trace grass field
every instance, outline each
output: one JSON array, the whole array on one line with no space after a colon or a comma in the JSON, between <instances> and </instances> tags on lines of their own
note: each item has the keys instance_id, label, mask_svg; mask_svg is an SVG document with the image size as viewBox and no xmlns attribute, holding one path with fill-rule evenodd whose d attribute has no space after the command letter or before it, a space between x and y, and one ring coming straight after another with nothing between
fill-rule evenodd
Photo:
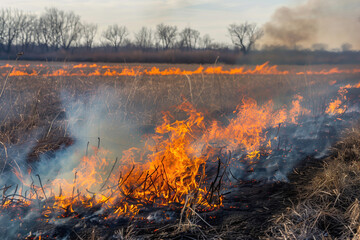
<instances>
[{"instance_id":1,"label":"grass field","mask_svg":"<svg viewBox=\"0 0 360 240\"><path fill-rule=\"evenodd\" d=\"M129 148L142 146L145 136L153 134L164 121L164 112L169 112L171 123L185 121L185 125L190 129L186 113L176 108L184 102L190 102L197 111L203 113L205 119L213 119L230 127L236 111L249 98L254 99L259 107L264 106L271 100L273 105L271 113L294 107L296 99L301 99L301 107L307 111L298 111L298 119L307 112L311 112L311 119L321 120L335 129L339 126L351 127L357 116L359 93L351 87L347 88L345 101L350 113L330 115L326 113L330 103L339 97L339 89L349 84L355 86L360 81L359 65L277 66L277 70L286 74L257 73L253 74L191 74L116 76L86 76L95 70L87 62L80 69L85 75L68 74L53 76L47 74L63 69L70 73L79 72L78 63L4 62L0 64L0 87L2 91L0 97L0 149L0 166L2 170L2 185L11 185L11 178L6 174L17 169L31 169L35 172L41 168L35 164L44 160L52 161L61 159L58 154L73 146L82 146L76 151L87 152L86 141L95 146L99 144L114 153L110 157L121 156L123 151ZM345 168L347 164L357 167L358 153L357 129L349 137L337 145L337 150L327 159L317 160L304 148L308 161L317 167L300 167L301 174L296 174L290 168L288 175L289 182L279 181L252 183L240 181L235 184L239 189L232 200L237 210L231 211L232 206L215 211L214 215L207 215L205 220L191 220L199 215L189 213L188 223L175 228L173 221L171 227L164 229L165 234L133 229L134 225L129 224L121 231L115 227L110 230L117 233L117 239L136 239L136 236L160 238L174 238L185 234L191 238L204 238L230 239L275 238L282 239L333 238L356 237L359 224L357 179L359 172L356 167ZM289 132L299 132L309 121L300 122L273 130L266 125L263 130L276 136L275 141L279 135L292 136ZM293 141L283 152L280 142L272 145L271 150L282 156L287 152L296 151L306 145L292 146L301 141ZM160 71L173 68L194 72L200 65L176 65L156 64ZM139 64L99 64L95 68L100 70L111 69L138 68ZM84 239L101 236L103 230L94 228L81 230ZM141 68L150 70L155 65L145 64ZM238 110L244 119L249 112ZM10 74L16 70L29 75ZM236 67L224 65L222 69L227 70ZM219 66L215 64L202 66L206 68ZM256 68L254 66L244 66L244 70ZM70 237L76 239L78 233L74 232ZM96 115L87 122L86 116ZM1 229L4 234L11 235L7 230ZM41 235L37 234L31 239L38 239ZM344 172L335 173L340 167ZM148 229L160 229L157 225ZM28 76L35 70L37 75ZM196 131L190 133L194 139ZM351 181L347 176L355 176ZM345 179L339 183L336 179ZM170 131L163 136L171 135ZM322 167L323 160L327 165Z\"/></svg>"},{"instance_id":2,"label":"grass field","mask_svg":"<svg viewBox=\"0 0 360 240\"><path fill-rule=\"evenodd\" d=\"M61 116L55 118L62 110L60 94L65 91L70 97L77 97L85 95L93 95L101 89L107 94L105 89L110 89L117 100L115 109L122 111L125 119L139 125L156 125L161 118L161 112L181 103L183 99L189 100L198 108L203 109L218 116L222 113L232 112L241 101L242 97L250 97L257 100L260 104L270 99L274 101L278 107L289 103L292 96L300 93L305 99L304 106L314 111L323 111L326 106L333 96L334 90L330 84L344 85L358 82L358 74L306 75L289 74L289 75L205 75L180 76L176 75L164 76L144 76L86 77L76 76L72 77L62 76L49 77L33 76L10 76L6 84L1 100L1 118L4 128L2 142L14 143L21 134L23 138L29 130L39 127L49 128L51 123L57 127L62 120ZM325 65L321 66L282 66L278 69L299 72L308 70L319 71L333 68L338 66ZM41 69L41 71L55 70L77 64L65 63L47 63L48 69ZM200 66L197 65L175 65L182 69L194 70ZM63 131L53 127L48 135L65 135L55 131ZM157 65L161 70L173 65ZM339 68L351 69L357 67L344 65ZM5 74L11 70L4 67L1 71ZM317 99L321 95L327 99ZM83 71L91 71L90 67ZM1 81L4 84L5 75ZM11 126L16 126L16 129L11 129ZM322 92L329 92L327 96ZM12 130L11 134L5 133Z\"/></svg>"}]
</instances>

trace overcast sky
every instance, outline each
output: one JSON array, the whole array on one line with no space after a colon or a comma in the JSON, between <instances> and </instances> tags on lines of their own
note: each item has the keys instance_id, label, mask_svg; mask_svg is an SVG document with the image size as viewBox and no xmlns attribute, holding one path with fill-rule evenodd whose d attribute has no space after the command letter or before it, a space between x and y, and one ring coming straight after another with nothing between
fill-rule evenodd
<instances>
[{"instance_id":1,"label":"overcast sky","mask_svg":"<svg viewBox=\"0 0 360 240\"><path fill-rule=\"evenodd\" d=\"M9 7L40 14L47 7L55 7L64 10L71 10L80 15L83 21L98 24L100 31L108 25L116 23L120 25L126 25L132 34L138 30L143 26L154 27L159 23L163 22L169 24L176 25L181 29L187 26L194 28L200 31L202 35L209 34L215 41L229 43L230 41L227 35L227 26L232 23L238 23L246 21L262 24L268 21L276 9L281 6L293 6L307 1L303 0L95 0L0 0L0 6L4 8Z\"/></svg>"}]
</instances>

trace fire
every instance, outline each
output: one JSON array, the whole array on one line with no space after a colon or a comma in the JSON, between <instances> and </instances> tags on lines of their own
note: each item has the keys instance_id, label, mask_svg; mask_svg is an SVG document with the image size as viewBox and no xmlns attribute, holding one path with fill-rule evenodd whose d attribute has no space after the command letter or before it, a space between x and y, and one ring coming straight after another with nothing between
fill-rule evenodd
<instances>
[{"instance_id":1,"label":"fire","mask_svg":"<svg viewBox=\"0 0 360 240\"><path fill-rule=\"evenodd\" d=\"M289 74L289 71L280 71L278 70L276 65L275 65L271 67L267 64L270 62L266 62L266 63L257 66L253 69L246 70L245 71L243 67L239 68L233 68L229 70L223 70L221 66L219 67L208 67L204 72L207 74L227 74L231 75L242 74L265 74L265 75L269 74L280 75L284 75Z\"/></svg>"},{"instance_id":2,"label":"fire","mask_svg":"<svg viewBox=\"0 0 360 240\"><path fill-rule=\"evenodd\" d=\"M69 73L65 70L61 69L57 69L59 70L56 70L51 73L47 73L43 75L44 77L53 76L69 76Z\"/></svg>"},{"instance_id":3,"label":"fire","mask_svg":"<svg viewBox=\"0 0 360 240\"><path fill-rule=\"evenodd\" d=\"M303 97L296 94L289 106L275 107L271 100L259 106L256 100L249 98L243 98L225 124L219 121L211 119L203 113L198 111L193 105L186 101L177 107L177 112L182 112L186 117L182 120L177 120L168 112L163 113L162 124L156 127L155 132L149 139L143 149L131 148L125 151L120 159L109 159L111 153L99 147L93 147L90 154L81 157L76 167L69 173L60 173L56 178L43 184L39 175L35 184L32 171L22 172L19 168L12 170L21 183L20 187L3 199L3 208L11 208L20 203L24 206L32 206L38 201L42 202L41 213L46 218L59 218L75 216L80 208L102 207L107 213L107 217L130 216L135 216L146 206L158 207L176 205L191 205L198 209L210 210L221 206L223 198L220 191L214 192L214 185L219 184L218 176L207 175L207 167L217 161L219 165L223 164L216 154L221 149L232 152L240 152L240 158L232 158L225 164L231 164L232 161L241 161L250 167L260 159L272 153L272 141L277 141L277 136L271 138L267 133L272 129L280 128L280 125L297 124L300 116L312 114L309 110L302 107ZM134 76L144 74L148 75L197 74L274 74L279 73L276 66L269 67L266 63L251 70L238 69L224 70L220 67L199 68L194 71L187 71L176 68L161 70L155 67L149 70L138 68L125 68L120 72L109 68L104 71L97 66L93 66L93 72L86 73L82 70L75 72L69 70L61 69L46 73L46 76L93 76ZM344 103L347 99L346 95L349 88L359 88L360 84L342 86L338 91L339 97L330 103L326 110L327 114L342 114L346 111L347 107ZM10 74L26 75L31 76L38 74L35 70L31 73L20 71L14 68ZM89 66L80 64L73 68L85 68Z\"/></svg>"},{"instance_id":4,"label":"fire","mask_svg":"<svg viewBox=\"0 0 360 240\"><path fill-rule=\"evenodd\" d=\"M326 113L332 115L337 114L341 114L345 113L348 108L347 103L346 105L347 99L346 93L347 94L349 89L354 88L360 88L360 81L359 83L352 85L349 84L345 86L339 88L338 92L338 96L336 99L329 103L329 105L325 112Z\"/></svg>"},{"instance_id":5,"label":"fire","mask_svg":"<svg viewBox=\"0 0 360 240\"><path fill-rule=\"evenodd\" d=\"M258 156L258 151L262 144L266 143L266 135L264 135L264 131L266 128L273 127L284 120L275 117L279 114L273 110L273 105L271 101L262 106L258 106L256 101L252 99L243 99L242 105L241 103L234 112L235 116L232 120L231 118L229 125L225 127L221 127L218 123L214 122L210 128L206 138L208 142L221 142L225 146L232 151L243 147L247 153L248 158L252 159Z\"/></svg>"},{"instance_id":6,"label":"fire","mask_svg":"<svg viewBox=\"0 0 360 240\"><path fill-rule=\"evenodd\" d=\"M360 69L346 69L340 70L336 67L329 70L313 71L308 71L295 73L298 75L305 75L303 74L312 75L323 75L340 74L352 74L359 73L360 71Z\"/></svg>"},{"instance_id":7,"label":"fire","mask_svg":"<svg viewBox=\"0 0 360 240\"><path fill-rule=\"evenodd\" d=\"M101 74L99 70L95 70L94 72L88 74L88 76L101 76Z\"/></svg>"},{"instance_id":8,"label":"fire","mask_svg":"<svg viewBox=\"0 0 360 240\"><path fill-rule=\"evenodd\" d=\"M342 101L338 98L332 102L330 102L330 103L327 109L326 108L326 113L329 114L343 114L346 110L347 106L342 104Z\"/></svg>"},{"instance_id":9,"label":"fire","mask_svg":"<svg viewBox=\"0 0 360 240\"><path fill-rule=\"evenodd\" d=\"M0 68L12 68L13 66L9 64L4 64L6 65L0 66Z\"/></svg>"},{"instance_id":10,"label":"fire","mask_svg":"<svg viewBox=\"0 0 360 240\"><path fill-rule=\"evenodd\" d=\"M79 65L74 65L73 68L87 68L88 67L87 64L77 64Z\"/></svg>"},{"instance_id":11,"label":"fire","mask_svg":"<svg viewBox=\"0 0 360 240\"><path fill-rule=\"evenodd\" d=\"M33 69L31 73L24 71L18 70L15 68L13 68L11 72L9 74L10 77L15 76L38 76L38 73L34 70ZM5 76L8 74L6 73L1 74L4 76Z\"/></svg>"},{"instance_id":12,"label":"fire","mask_svg":"<svg viewBox=\"0 0 360 240\"><path fill-rule=\"evenodd\" d=\"M302 108L300 103L303 99L303 97L299 95L296 95L294 100L292 102L293 107L290 111L291 122L293 123L297 123L297 118L299 115L308 114L310 113L310 111L304 108Z\"/></svg>"},{"instance_id":13,"label":"fire","mask_svg":"<svg viewBox=\"0 0 360 240\"><path fill-rule=\"evenodd\" d=\"M330 87L331 86L337 83L337 81L335 80L331 81L329 83Z\"/></svg>"},{"instance_id":14,"label":"fire","mask_svg":"<svg viewBox=\"0 0 360 240\"><path fill-rule=\"evenodd\" d=\"M30 67L30 64L23 65L19 65L16 67L24 70L11 71L13 73L9 76L41 76L45 77L62 76L82 76L86 77L93 76L102 76L106 77L119 76L138 76L142 75L155 76L184 75L199 75L203 74L208 75L280 75L287 75L291 73L286 70L279 70L277 65L270 66L268 61L263 64L255 66L254 68L247 69L243 67L237 67L226 70L223 66L210 66L206 67L200 66L194 70L186 70L174 67L161 70L157 67L145 68L141 66L127 67L119 65L114 65L80 64L73 65L72 67L65 66L62 68L40 74L40 72L45 72L32 70L32 73L27 73L26 69ZM333 68L329 70L314 71L296 72L295 75L302 75L306 74L311 75L325 75L346 73L349 74L355 74L360 72L360 69L343 69ZM1 68L12 68L12 65L7 64L0 67ZM39 64L34 67L38 68L47 68L43 64ZM94 69L94 72L84 72L84 69ZM3 72L3 76L7 75Z\"/></svg>"},{"instance_id":15,"label":"fire","mask_svg":"<svg viewBox=\"0 0 360 240\"><path fill-rule=\"evenodd\" d=\"M160 75L164 76L171 75L197 75L201 74L212 75L251 75L255 74L264 75L286 75L291 73L285 70L284 71L278 70L278 65L269 66L268 62L264 63L264 64L256 66L252 69L245 69L244 67L225 69L221 66L213 67L215 66L209 66L205 68L201 66L194 70L185 70L173 67L161 70L157 67L153 67L149 69L140 66L130 67L123 67L120 65L114 65L112 66L92 64L91 65L85 64L81 64L73 65L69 71L67 66L62 68L40 74L40 73L45 71L39 71L31 70L34 71L30 74L24 71L12 71L11 76L41 76L45 77L62 76L134 76L143 75L156 76ZM349 70L331 70L328 72L322 71L316 74L332 74L344 71L351 71ZM26 69L30 67L28 63L27 65L17 65L18 68ZM82 70L87 68L92 69L90 68L96 69L92 72L86 73ZM1 68L10 68L14 66L7 64L0 67ZM47 67L39 63L35 68L45 68ZM315 73L308 72L308 74L315 74ZM352 72L356 72L354 69ZM299 74L305 74L300 72Z\"/></svg>"},{"instance_id":16,"label":"fire","mask_svg":"<svg viewBox=\"0 0 360 240\"><path fill-rule=\"evenodd\" d=\"M284 75L290 73L287 71L279 71L276 65L269 67L267 62L262 65L258 66L257 65L254 69L244 70L244 68L233 68L229 70L223 70L223 67L209 67L205 68L201 66L194 71L188 70L182 70L179 68L170 68L162 70L156 67L152 67L150 70L146 69L141 69L141 67L127 68L126 67L121 70L121 72L116 70L111 70L119 67L111 66L102 66L102 69L106 69L106 71L101 73L99 69L94 72L87 75L89 76L129 76L146 75L153 76L160 75L164 76L171 75L191 75L206 74L210 75L215 74L240 75L245 74L262 74L266 75L271 74L280 74ZM88 66L80 64L81 65L76 65L72 68L85 68ZM92 67L96 67L96 65L92 65ZM69 74L64 73L65 76Z\"/></svg>"},{"instance_id":17,"label":"fire","mask_svg":"<svg viewBox=\"0 0 360 240\"><path fill-rule=\"evenodd\" d=\"M16 70L14 67L13 69L9 75L10 76L36 76L38 75L36 71L34 70L33 69L31 73L23 72L25 71Z\"/></svg>"},{"instance_id":18,"label":"fire","mask_svg":"<svg viewBox=\"0 0 360 240\"><path fill-rule=\"evenodd\" d=\"M177 112L181 112L187 116L182 120L177 120L168 112L163 113L162 124L157 127L143 149L131 148L124 152L120 159L109 159L110 152L98 147L93 147L90 154L81 157L76 168L70 173L60 173L57 178L47 182L43 185L39 175L35 185L32 171L24 173L19 168L12 170L22 184L11 197L3 199L3 208L9 208L20 202L24 206L33 206L34 202L39 200L43 202L42 214L46 217L68 217L77 212L80 207L89 208L100 206L109 213L108 217L127 216L135 216L145 206L151 205L156 207L167 206L174 204L190 204L200 209L213 209L222 205L222 196L220 192L214 193L214 186L218 178L207 174L207 166L217 160L221 165L221 159L217 159L215 152L221 149L232 152L241 152L241 161L251 165L272 152L272 142L277 140L277 136L272 138L267 134L269 130L279 128L283 124L297 124L300 116L312 114L309 110L302 107L303 97L296 94L289 106L275 108L272 100L260 105L252 98L243 98L226 124L216 120L210 119L203 113L198 111L193 105L186 101L177 107ZM42 76L114 76L167 75L220 74L286 74L290 72L277 70L277 66L270 66L266 63L252 69L236 68L225 70L221 67L200 67L194 71L171 68L162 70L158 68L144 69L140 67L124 68L120 71L116 67L81 64L73 66L71 70L61 69L46 73ZM341 114L345 112L347 107L344 103L349 88L360 88L360 84L342 86L338 91L339 97L330 103L326 111L327 114ZM40 73L34 70L30 73L13 68L9 76L34 76ZM81 70L88 67L94 68L92 72L87 73ZM341 70L335 69L320 74L337 73ZM228 164L239 159L230 159ZM25 193L26 197L19 197Z\"/></svg>"},{"instance_id":19,"label":"fire","mask_svg":"<svg viewBox=\"0 0 360 240\"><path fill-rule=\"evenodd\" d=\"M16 171L16 175L27 189L25 198L18 198L16 204L21 203L25 206L30 206L40 199L43 203L42 214L45 218L75 216L79 208L89 208L100 206L109 213L108 217L127 216L135 216L143 207L151 205L156 207L167 206L173 204L190 205L198 209L209 210L221 206L223 197L220 192L214 191L216 184L220 184L222 177L218 176L206 175L207 166L217 160L221 166L221 159L216 160L215 152L225 147L229 151L240 151L244 153L242 160L249 164L253 164L264 155L271 153L271 139L267 135L267 131L280 125L294 122L300 114L310 113L298 107L303 97L298 95L292 103L293 107L289 110L284 106L276 110L271 100L260 107L255 100L250 98L244 98L234 112L232 117L226 125L215 120L209 119L192 105L186 101L176 108L187 116L182 120L177 120L168 112L163 113L163 122L157 128L143 149L131 148L123 152L123 156L119 159L109 159L110 153L104 149L96 147L91 148L92 154L83 156L71 173L60 173L56 179L42 184L40 176L37 175L39 184L35 184L31 171L24 173ZM2 206L6 208L13 206L14 199L7 199ZM22 194L25 190L19 188L17 196Z\"/></svg>"}]
</instances>

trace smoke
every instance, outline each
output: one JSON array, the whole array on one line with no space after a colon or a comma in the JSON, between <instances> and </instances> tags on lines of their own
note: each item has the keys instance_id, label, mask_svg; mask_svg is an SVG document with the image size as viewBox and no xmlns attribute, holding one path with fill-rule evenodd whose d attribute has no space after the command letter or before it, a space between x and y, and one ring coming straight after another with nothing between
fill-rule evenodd
<instances>
[{"instance_id":1,"label":"smoke","mask_svg":"<svg viewBox=\"0 0 360 240\"><path fill-rule=\"evenodd\" d=\"M344 44L352 45L353 49L360 49L360 23L359 19L360 11L360 6L357 0L346 0L342 1L332 0L309 0L305 3L294 7L282 7L276 10L270 21L264 25L265 35L261 42L265 45L280 45L295 48L300 46L308 48L315 44L323 44L328 46L332 49L339 49Z\"/></svg>"},{"instance_id":2,"label":"smoke","mask_svg":"<svg viewBox=\"0 0 360 240\"><path fill-rule=\"evenodd\" d=\"M115 162L116 157L121 158L123 151L131 146L140 146L140 142L137 126L130 124L124 120L124 112L119 109L123 105L119 100L120 98L115 91L107 89L100 89L92 95L85 95L74 97L64 91L61 95L63 108L66 113L66 125L68 134L74 139L74 144L69 147L63 148L57 151L54 156L50 157L43 155L38 162L30 163L26 160L29 154L36 145L36 139L39 139L47 130L42 128L32 131L29 138L24 143L14 144L6 148L6 155L2 149L1 156L7 155L5 165L1 170L1 179L0 184L3 188L3 202L5 197L10 199L19 194L26 195L32 185L40 186L42 181L47 197L50 193L59 194L59 186L52 188L52 182L56 179L64 179L65 181L72 182L74 178L74 170L76 171L87 151L90 156L98 146L107 150L107 159L112 167L112 162ZM35 211L39 206L41 200L41 196L39 200L33 200L33 204L27 209L23 209L21 216L23 223L13 220L17 218L16 213L11 211L7 214L1 214L0 221L5 226L0 228L2 235L2 239L18 239L19 233L25 236L29 234L28 229L32 229L34 221L40 216L40 211ZM69 219L60 220L54 224L63 223ZM33 235L39 237L42 233L32 232Z\"/></svg>"},{"instance_id":3,"label":"smoke","mask_svg":"<svg viewBox=\"0 0 360 240\"><path fill-rule=\"evenodd\" d=\"M69 134L75 141L72 146L59 150L50 159L44 156L39 162L33 163L31 175L25 177L29 166L25 158L34 145L34 141L13 147L23 151L14 151L10 147L8 154L13 159L10 166L24 176L21 181L13 175L13 171L8 171L2 175L0 185L13 185L8 194L10 197L15 195L18 186L24 190L26 186L36 185L41 187L43 192L59 195L60 190L57 185L51 185L58 179L63 179L71 183L76 182L74 174L79 169L79 174L90 168L90 161L81 162L82 158L88 154L93 155L91 148L86 146L94 146L94 153L99 147L107 150L105 161L109 162L108 167L115 166L115 157L121 158L124 151L132 147L143 148L144 144L139 141L142 133L137 126L124 121L125 112L120 110L122 105L120 98L115 91L101 88L98 92L76 97L62 92L62 102L66 117L67 127ZM339 131L349 126L353 119L359 119L358 94L360 90L356 87L353 92L349 91L346 97L350 100L354 99L355 103L349 106L351 110L340 117L336 115L330 115L316 112L317 103L321 103L324 98L332 98L341 85L329 85L327 89L323 86L314 87L314 95L309 91L302 91L304 98L297 96L287 96L289 102L279 102L279 106L287 105L291 113L290 103L295 107L296 100L307 109L311 110L311 116L309 111L299 111L297 123L288 120L280 125L266 124L261 129L266 136L266 143L271 140L271 151L264 151L259 160L250 161L246 157L247 153L241 145L238 149L233 149L223 144L234 137L234 130L224 141L223 137L227 131L222 131L219 138L215 138L211 143L215 149L216 158L219 150L222 159L231 171L230 180L240 180L287 181L287 175L302 161L307 157L320 158L325 156L330 146L338 139ZM14 239L18 233L25 236L29 229L33 229L33 224L40 215L39 211L32 211L31 208L36 209L41 200L36 198L29 208L25 208L21 215L24 222L21 226L18 221L12 221L17 216L7 215L0 216L0 223L10 223L4 228L0 228L0 232L9 239ZM265 121L260 114L267 114L260 108L251 105L248 111L240 112L237 123L243 128L250 123L250 127L244 136L256 136L250 132L256 119L263 119L261 123ZM148 215L148 220L160 221L173 217L170 212L155 212ZM216 171L217 160L208 159L209 173ZM70 218L56 219L49 222L55 226L65 224ZM197 149L206 151L204 142L195 138L194 144ZM96 192L105 181L96 181L94 189L85 189L91 192ZM103 179L113 170L107 169L99 169ZM237 117L234 113L223 120L227 123ZM123 165L117 166L120 170L133 162L123 162ZM246 120L250 114L257 117L254 119ZM196 131L191 131L191 138L196 137ZM258 109L255 115L249 111ZM65 190L66 186L62 185L60 189ZM258 150L262 152L261 145ZM74 191L74 186L69 189ZM44 187L42 187L40 176ZM273 113L274 108L269 113ZM19 152L16 156L14 152Z\"/></svg>"},{"instance_id":4,"label":"smoke","mask_svg":"<svg viewBox=\"0 0 360 240\"><path fill-rule=\"evenodd\" d=\"M64 179L74 179L74 169L77 169L81 159L87 155L93 155L95 150L99 148L106 149L106 159L110 162L109 166L112 166L116 158L121 158L124 150L140 145L140 136L137 132L137 127L129 123L124 120L124 112L118 109L121 104L115 91L108 89L100 89L97 93L92 96L83 96L76 99L69 96L65 93L62 94L62 101L63 105L66 109L66 116L68 124L68 129L75 142L72 146L57 152L53 159L44 158L36 165L35 170L39 175L41 174L45 180Z\"/></svg>"},{"instance_id":5,"label":"smoke","mask_svg":"<svg viewBox=\"0 0 360 240\"><path fill-rule=\"evenodd\" d=\"M67 131L74 141L72 146L60 149L50 158L45 154L41 156L39 161L31 164L26 161L29 154L36 145L36 141L31 139L25 143L12 145L7 148L7 158L6 169L2 169L2 177L0 183L2 186L7 185L18 186L25 191L32 183L39 184L39 179L35 176L39 175L43 182L50 183L55 179L63 179L70 182L74 179L74 169L76 170L80 163L82 158L87 154L92 155L95 150L99 147L107 150L107 159L112 167L111 162L115 162L116 158L121 158L124 150L134 147L141 147L140 131L137 126L129 123L124 120L124 113L119 109L121 105L119 98L114 91L107 89L101 89L92 96L79 96L75 98L66 93L62 93L62 104L66 114L66 123ZM39 129L32 132L33 139L37 139L37 136L43 135L44 129ZM13 190L9 188L9 193ZM31 174L27 174L30 170Z\"/></svg>"},{"instance_id":6,"label":"smoke","mask_svg":"<svg viewBox=\"0 0 360 240\"><path fill-rule=\"evenodd\" d=\"M288 181L288 175L297 167L304 163L308 158L315 159L320 159L329 155L332 145L336 143L342 135L344 130L357 123L360 115L360 108L358 100L359 88L353 88L349 87L345 94L345 99L347 99L347 111L340 115L336 114L327 114L323 108L324 104L324 99L335 99L339 95L338 90L345 86L341 84L337 84L330 86L322 86L324 85L313 86L314 93L305 90L301 91L303 98L300 105L311 111L307 114L299 116L297 123L295 124L288 122L283 123L276 128L272 127L265 130L267 134L267 141L271 141L271 153L262 155L256 162L250 165L246 162L242 161L243 156L243 152L234 152L232 157L236 160L232 162L231 174L238 179L247 180L257 180L266 182L270 181ZM284 104L289 105L289 103Z\"/></svg>"},{"instance_id":7,"label":"smoke","mask_svg":"<svg viewBox=\"0 0 360 240\"><path fill-rule=\"evenodd\" d=\"M39 175L46 182L51 182L57 179L65 179L71 182L74 178L74 169L76 170L84 156L93 154L91 146L100 147L107 150L106 160L110 162L109 167L111 167L116 158L121 159L124 151L135 146L142 149L143 144L141 139L143 132L136 126L124 121L124 113L120 109L121 103L115 91L107 89L101 89L96 93L90 96L81 96L74 98L66 93L62 93L62 103L66 113L67 128L70 135L75 141L73 145L58 151L50 159L45 155L36 163L32 165L32 176ZM238 178L247 179L267 179L286 180L286 176L296 164L307 156L315 153L321 157L336 138L338 128L343 130L344 126L340 125L333 127L329 131L329 126L334 126L333 117L316 116L304 118L297 124L289 124L280 128L265 129L269 138L278 140L272 142L273 153L252 166L246 164L240 167L236 174ZM29 167L25 160L28 153L34 146L34 141L18 146L14 146L8 150L9 159L14 159L10 165L25 177ZM16 176L10 171L2 179L2 184L21 184ZM333 91L315 91L319 94L334 94L339 86L333 86ZM238 163L247 154L240 149L238 154L239 158L235 157ZM253 167L257 170L250 175L246 169ZM29 177L22 180L30 183L35 180ZM196 142L199 149L203 149L203 142ZM308 96L303 103L315 100ZM333 134L334 139L329 139L328 134ZM315 110L311 109L312 114L316 114ZM222 145L221 138L218 145ZM17 152L16 156L11 152ZM348 121L342 122L347 125Z\"/></svg>"},{"instance_id":8,"label":"smoke","mask_svg":"<svg viewBox=\"0 0 360 240\"><path fill-rule=\"evenodd\" d=\"M334 121L334 117L324 115L322 116L305 116L295 125L289 125L284 127L280 127L279 131L272 131L271 135L274 137L276 133L277 138L277 142L274 141L275 148L274 146L272 153L268 156L259 160L259 161L254 167L254 172L245 177L248 179L287 181L287 176L294 168L308 157L319 159L327 155L331 146L338 138L341 130L345 128L349 122Z\"/></svg>"}]
</instances>

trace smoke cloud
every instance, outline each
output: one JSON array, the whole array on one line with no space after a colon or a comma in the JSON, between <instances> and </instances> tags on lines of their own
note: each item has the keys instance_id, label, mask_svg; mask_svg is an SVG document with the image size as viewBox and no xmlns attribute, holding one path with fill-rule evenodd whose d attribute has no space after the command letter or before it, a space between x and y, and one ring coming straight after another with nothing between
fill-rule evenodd
<instances>
[{"instance_id":1,"label":"smoke cloud","mask_svg":"<svg viewBox=\"0 0 360 240\"><path fill-rule=\"evenodd\" d=\"M265 45L280 45L295 48L300 46L308 48L314 45L322 44L332 49L341 49L343 45L348 50L349 46L356 50L360 49L360 6L357 0L345 0L341 1L333 0L309 0L305 3L294 7L282 7L277 9L269 22L264 25L265 35L261 42Z\"/></svg>"}]
</instances>

